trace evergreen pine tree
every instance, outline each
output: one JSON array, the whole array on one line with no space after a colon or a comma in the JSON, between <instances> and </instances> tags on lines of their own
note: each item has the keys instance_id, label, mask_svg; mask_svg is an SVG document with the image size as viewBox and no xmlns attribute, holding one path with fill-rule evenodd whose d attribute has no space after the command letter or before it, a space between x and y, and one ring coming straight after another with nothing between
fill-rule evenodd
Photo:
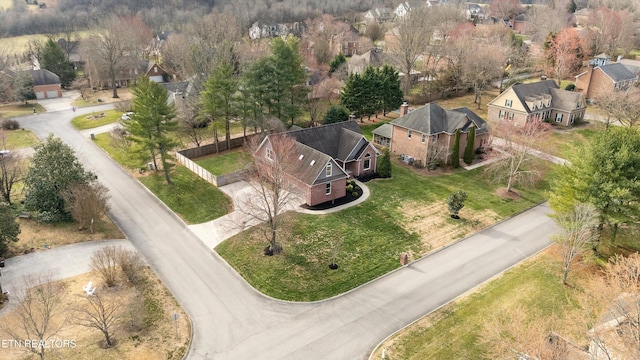
<instances>
[{"instance_id":1,"label":"evergreen pine tree","mask_svg":"<svg viewBox=\"0 0 640 360\"><path fill-rule=\"evenodd\" d=\"M40 55L40 65L42 69L46 69L59 76L62 87L66 88L70 86L76 76L71 63L68 60L66 55L57 43L50 38L46 43Z\"/></svg>"},{"instance_id":2,"label":"evergreen pine tree","mask_svg":"<svg viewBox=\"0 0 640 360\"><path fill-rule=\"evenodd\" d=\"M385 117L388 112L399 108L403 101L403 94L398 73L391 65L385 65L379 72L379 74L381 81L381 99L382 103L381 108Z\"/></svg>"},{"instance_id":3,"label":"evergreen pine tree","mask_svg":"<svg viewBox=\"0 0 640 360\"><path fill-rule=\"evenodd\" d=\"M384 178L388 178L392 176L392 170L389 149L385 148L382 155L379 159L377 166L377 172L380 177Z\"/></svg>"}]
</instances>

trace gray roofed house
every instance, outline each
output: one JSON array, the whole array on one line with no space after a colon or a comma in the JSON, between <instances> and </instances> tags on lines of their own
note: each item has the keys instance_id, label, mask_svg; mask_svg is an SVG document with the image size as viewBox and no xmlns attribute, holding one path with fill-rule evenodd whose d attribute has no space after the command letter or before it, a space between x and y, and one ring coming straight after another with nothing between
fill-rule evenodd
<instances>
[{"instance_id":1,"label":"gray roofed house","mask_svg":"<svg viewBox=\"0 0 640 360\"><path fill-rule=\"evenodd\" d=\"M445 109L434 103L429 103L410 112L407 107L401 108L401 117L391 122L391 132L389 140L390 152L401 156L405 161L414 163L418 166L430 166L435 159L446 163L450 162L455 133L459 130L461 135L459 144L466 144L471 128L474 128L475 136L473 140L475 150L488 144L489 128L485 121L468 108L461 108L450 110ZM390 128L386 127L376 132L380 143L388 141L382 137L389 132ZM462 145L458 157L464 153L464 145Z\"/></svg>"},{"instance_id":2,"label":"gray roofed house","mask_svg":"<svg viewBox=\"0 0 640 360\"><path fill-rule=\"evenodd\" d=\"M41 69L37 70L27 70L33 79L33 86L35 94L37 99L45 99L61 97L62 93L61 82L59 76L46 69Z\"/></svg>"},{"instance_id":3,"label":"gray roofed house","mask_svg":"<svg viewBox=\"0 0 640 360\"><path fill-rule=\"evenodd\" d=\"M372 66L376 68L383 66L385 63L389 63L387 56L382 50L377 48L373 48L361 55L353 55L347 63L348 74L355 73L362 74L368 66Z\"/></svg>"},{"instance_id":4,"label":"gray roofed house","mask_svg":"<svg viewBox=\"0 0 640 360\"><path fill-rule=\"evenodd\" d=\"M618 90L626 90L638 81L638 73L631 70L621 62L609 63L610 56L601 56L593 59L587 71L576 76L576 91L582 92L588 100L594 100L603 95ZM594 66L593 64L599 64Z\"/></svg>"},{"instance_id":5,"label":"gray roofed house","mask_svg":"<svg viewBox=\"0 0 640 360\"><path fill-rule=\"evenodd\" d=\"M388 21L393 19L394 10L389 8L375 8L370 10L365 13L363 17L364 17L365 21L370 21L383 22Z\"/></svg>"},{"instance_id":6,"label":"gray roofed house","mask_svg":"<svg viewBox=\"0 0 640 360\"><path fill-rule=\"evenodd\" d=\"M305 197L307 205L312 206L346 196L346 180L350 177L360 178L374 176L377 166L377 158L380 154L374 146L365 139L356 121L347 121L338 123L303 129L294 129L281 134L269 135L260 145L253 155L261 160L267 158L273 137L287 136L296 140L294 161L284 168L285 172L295 185L297 192Z\"/></svg>"},{"instance_id":7,"label":"gray roofed house","mask_svg":"<svg viewBox=\"0 0 640 360\"><path fill-rule=\"evenodd\" d=\"M570 126L578 119L583 118L587 106L582 93L559 89L554 80L544 80L539 82L524 84L520 83L514 84L488 103L488 120L498 122L505 120L514 122L523 126L530 121L541 121L552 118L558 125Z\"/></svg>"},{"instance_id":8,"label":"gray roofed house","mask_svg":"<svg viewBox=\"0 0 640 360\"><path fill-rule=\"evenodd\" d=\"M617 62L623 64L628 70L634 74L639 75L640 75L640 60L625 59L621 59Z\"/></svg>"}]
</instances>

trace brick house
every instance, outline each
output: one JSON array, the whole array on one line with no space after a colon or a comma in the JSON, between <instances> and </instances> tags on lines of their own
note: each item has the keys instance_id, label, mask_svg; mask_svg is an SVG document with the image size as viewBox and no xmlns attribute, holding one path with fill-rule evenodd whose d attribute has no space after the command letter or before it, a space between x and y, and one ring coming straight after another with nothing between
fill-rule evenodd
<instances>
[{"instance_id":1,"label":"brick house","mask_svg":"<svg viewBox=\"0 0 640 360\"><path fill-rule=\"evenodd\" d=\"M610 63L608 58L601 62L596 62L600 59L594 59L589 66L588 70L576 76L576 87L575 91L583 93L587 100L595 99L600 96L618 90L626 90L634 84L638 79L638 74L631 71L621 62Z\"/></svg>"},{"instance_id":2,"label":"brick house","mask_svg":"<svg viewBox=\"0 0 640 360\"><path fill-rule=\"evenodd\" d=\"M583 119L586 108L586 103L582 93L559 89L554 80L545 80L539 82L526 84L518 83L513 85L488 103L488 121L499 122L506 119L522 126L528 122L550 119L557 125L569 126L575 123L576 119Z\"/></svg>"},{"instance_id":3,"label":"brick house","mask_svg":"<svg viewBox=\"0 0 640 360\"><path fill-rule=\"evenodd\" d=\"M459 157L463 156L471 127L475 128L474 150L488 144L489 136L489 128L486 122L471 110L465 107L451 110L447 110L434 103L429 103L408 113L408 106L405 102L401 108L401 116L390 123L377 128L373 133L376 144L383 146L387 144L391 153L401 156L406 162L410 162L422 167L427 165L430 157L434 156L434 151L439 152L440 160L444 163L450 163L456 130L460 130L460 148Z\"/></svg>"},{"instance_id":4,"label":"brick house","mask_svg":"<svg viewBox=\"0 0 640 360\"><path fill-rule=\"evenodd\" d=\"M33 88L37 99L44 99L57 98L62 96L61 82L59 76L46 69L41 69L37 70L28 70L33 79Z\"/></svg>"},{"instance_id":5,"label":"brick house","mask_svg":"<svg viewBox=\"0 0 640 360\"><path fill-rule=\"evenodd\" d=\"M346 196L346 182L348 178L360 178L374 175L377 168L377 159L380 153L375 147L364 138L359 127L355 121L346 121L338 123L303 129L290 130L284 134L296 140L294 148L293 164L288 164L284 170L290 184L294 191L305 199L307 205L312 206ZM270 155L273 150L271 139L283 134L274 134L266 137L255 152L253 156L262 161L268 161L273 158Z\"/></svg>"},{"instance_id":6,"label":"brick house","mask_svg":"<svg viewBox=\"0 0 640 360\"><path fill-rule=\"evenodd\" d=\"M158 64L154 61L149 61L145 75L152 81L159 83L161 83L165 82L165 77L169 76L168 75L166 71Z\"/></svg>"}]
</instances>

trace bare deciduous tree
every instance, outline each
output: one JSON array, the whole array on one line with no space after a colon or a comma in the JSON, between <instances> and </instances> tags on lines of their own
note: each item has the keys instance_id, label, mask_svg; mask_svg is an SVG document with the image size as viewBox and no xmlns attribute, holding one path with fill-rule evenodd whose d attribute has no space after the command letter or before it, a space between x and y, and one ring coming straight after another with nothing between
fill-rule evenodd
<instances>
[{"instance_id":1,"label":"bare deciduous tree","mask_svg":"<svg viewBox=\"0 0 640 360\"><path fill-rule=\"evenodd\" d=\"M590 204L577 203L572 210L566 213L560 213L555 215L556 221L560 227L560 232L552 238L554 242L558 243L561 251L562 265L562 281L566 286L569 272L575 261L586 254L597 239L598 235L596 229L598 225L598 213L594 206Z\"/></svg>"},{"instance_id":2,"label":"bare deciduous tree","mask_svg":"<svg viewBox=\"0 0 640 360\"><path fill-rule=\"evenodd\" d=\"M287 206L294 197L293 188L287 177L287 171L291 171L293 167L297 166L295 148L297 144L295 140L283 134L277 134L268 136L267 141L268 154L256 154L254 164L249 171L250 183L255 195L239 206L239 210L261 224L263 235L270 245L264 250L266 255L274 255L282 252L282 247L278 242L277 232L281 223L282 214L287 210ZM257 149L259 144L250 147Z\"/></svg>"},{"instance_id":3,"label":"bare deciduous tree","mask_svg":"<svg viewBox=\"0 0 640 360\"><path fill-rule=\"evenodd\" d=\"M585 29L587 29L587 43L592 53L598 54L603 52L613 56L620 48L624 54L632 48L633 36L636 24L633 19L633 14L626 10L613 10L605 6L604 6L590 12L585 25Z\"/></svg>"},{"instance_id":4,"label":"bare deciduous tree","mask_svg":"<svg viewBox=\"0 0 640 360\"><path fill-rule=\"evenodd\" d=\"M62 283L54 280L50 273L23 276L20 283L20 289L14 290L13 297L19 305L7 315L7 319L0 323L0 328L12 339L26 339L30 340L29 346L23 346L24 349L38 356L43 360L51 347L50 341L66 324L64 294L64 287Z\"/></svg>"},{"instance_id":5,"label":"bare deciduous tree","mask_svg":"<svg viewBox=\"0 0 640 360\"><path fill-rule=\"evenodd\" d=\"M507 192L511 192L514 184L518 183L524 186L532 185L540 179L542 174L540 170L531 165L533 158L532 152L536 143L544 141L544 138L550 135L550 125L546 123L537 121L531 121L522 126L521 126L505 120L501 121L496 130L496 136L499 138L494 138L493 143L500 147L500 151L496 151L496 155L499 159L487 167L486 172L497 181L507 181Z\"/></svg>"},{"instance_id":6,"label":"bare deciduous tree","mask_svg":"<svg viewBox=\"0 0 640 360\"><path fill-rule=\"evenodd\" d=\"M582 49L582 43L580 38L572 28L565 28L556 34L550 34L545 45L547 47L546 54L549 71L555 75L559 86L561 81L570 75L576 73L581 67L584 53Z\"/></svg>"},{"instance_id":7,"label":"bare deciduous tree","mask_svg":"<svg viewBox=\"0 0 640 360\"><path fill-rule=\"evenodd\" d=\"M114 334L121 323L124 307L122 302L115 296L108 297L97 294L87 297L88 305L76 311L75 323L81 326L98 330L102 333L105 339L105 348L115 346Z\"/></svg>"},{"instance_id":8,"label":"bare deciduous tree","mask_svg":"<svg viewBox=\"0 0 640 360\"><path fill-rule=\"evenodd\" d=\"M119 247L113 246L106 246L93 252L90 261L90 266L92 270L98 273L108 287L114 286L118 277L118 262L120 254Z\"/></svg>"},{"instance_id":9,"label":"bare deciduous tree","mask_svg":"<svg viewBox=\"0 0 640 360\"><path fill-rule=\"evenodd\" d=\"M120 124L112 129L110 133L111 137L110 142L111 146L122 151L127 152L133 144L128 135L127 131Z\"/></svg>"},{"instance_id":10,"label":"bare deciduous tree","mask_svg":"<svg viewBox=\"0 0 640 360\"><path fill-rule=\"evenodd\" d=\"M89 229L92 234L94 231L94 225L102 221L103 217L109 209L108 200L108 189L101 184L95 181L87 184L77 184L69 187L62 195L64 199L67 210L72 216L75 221L79 223L80 229Z\"/></svg>"},{"instance_id":11,"label":"bare deciduous tree","mask_svg":"<svg viewBox=\"0 0 640 360\"><path fill-rule=\"evenodd\" d=\"M92 35L82 41L81 46L81 51L87 60L86 69L92 82L98 82L103 83L110 82L113 92L113 98L118 98L117 89L117 79L121 72L128 70L147 55L148 49L148 44L151 39L151 31L139 17L119 17L113 16L104 21Z\"/></svg>"},{"instance_id":12,"label":"bare deciduous tree","mask_svg":"<svg viewBox=\"0 0 640 360\"><path fill-rule=\"evenodd\" d=\"M142 259L137 251L133 250L127 250L120 248L118 250L118 258L117 260L123 273L129 282L135 285L139 283L143 277L143 268L144 264Z\"/></svg>"},{"instance_id":13,"label":"bare deciduous tree","mask_svg":"<svg viewBox=\"0 0 640 360\"><path fill-rule=\"evenodd\" d=\"M23 180L27 170L26 165L21 155L15 152L12 152L7 154L0 154L0 194L2 195L2 199L9 204L11 204L11 195L15 184ZM6 133L2 130L0 130L0 142L4 143ZM4 148L4 146L0 146L0 147Z\"/></svg>"},{"instance_id":14,"label":"bare deciduous tree","mask_svg":"<svg viewBox=\"0 0 640 360\"><path fill-rule=\"evenodd\" d=\"M598 106L606 112L605 123L607 128L614 121L619 121L623 126L634 127L640 120L640 88L632 87L627 90L620 91L605 92L598 95L595 100Z\"/></svg>"}]
</instances>

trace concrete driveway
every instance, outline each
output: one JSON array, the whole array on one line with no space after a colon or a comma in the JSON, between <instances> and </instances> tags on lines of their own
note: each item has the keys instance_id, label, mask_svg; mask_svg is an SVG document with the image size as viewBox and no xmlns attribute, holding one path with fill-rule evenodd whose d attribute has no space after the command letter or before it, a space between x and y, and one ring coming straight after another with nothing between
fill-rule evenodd
<instances>
[{"instance_id":1,"label":"concrete driveway","mask_svg":"<svg viewBox=\"0 0 640 360\"><path fill-rule=\"evenodd\" d=\"M134 179L84 136L69 125L70 112L60 111L20 118L23 127L33 129L38 136L43 137L52 132L76 150L79 158L111 191L111 216L188 313L193 324L193 336L188 359L364 359L377 343L391 333L513 265L547 247L550 235L556 232L555 224L547 215L550 209L542 205L339 297L315 303L290 303L267 298L253 289L207 246L176 216Z\"/></svg>"}]
</instances>

